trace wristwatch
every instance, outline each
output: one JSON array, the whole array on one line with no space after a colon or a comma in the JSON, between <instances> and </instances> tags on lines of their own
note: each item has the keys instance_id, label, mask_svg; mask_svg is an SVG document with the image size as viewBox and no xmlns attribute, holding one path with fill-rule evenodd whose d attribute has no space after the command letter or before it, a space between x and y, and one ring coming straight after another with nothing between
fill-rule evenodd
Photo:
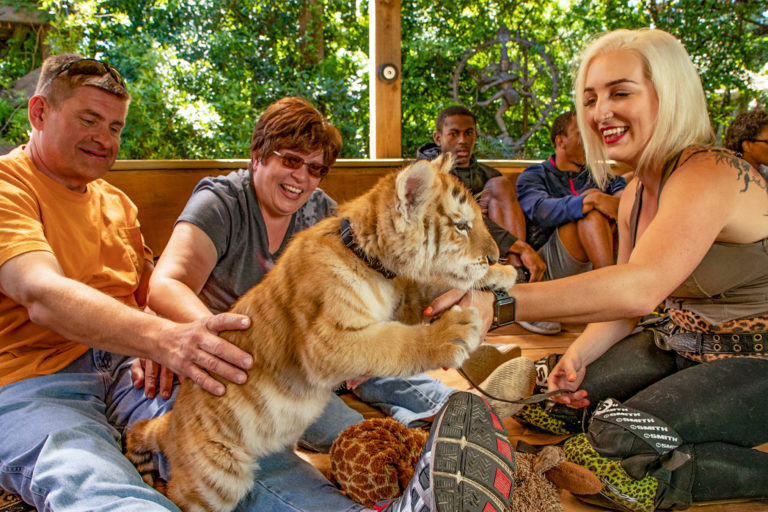
<instances>
[{"instance_id":1,"label":"wristwatch","mask_svg":"<svg viewBox=\"0 0 768 512\"><path fill-rule=\"evenodd\" d=\"M506 290L500 289L491 289L495 296L494 309L493 308L494 314L490 329L492 330L515 322L515 309L516 303L515 298L509 295Z\"/></svg>"}]
</instances>

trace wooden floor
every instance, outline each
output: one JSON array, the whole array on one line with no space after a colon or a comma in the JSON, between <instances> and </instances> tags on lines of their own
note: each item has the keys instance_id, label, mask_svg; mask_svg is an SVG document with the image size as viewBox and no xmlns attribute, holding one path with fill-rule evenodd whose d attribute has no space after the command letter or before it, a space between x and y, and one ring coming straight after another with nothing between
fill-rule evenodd
<instances>
[{"instance_id":1,"label":"wooden floor","mask_svg":"<svg viewBox=\"0 0 768 512\"><path fill-rule=\"evenodd\" d=\"M515 324L495 331L487 341L500 344L515 344L521 347L523 356L535 360L552 353L562 353L581 331L582 325L566 325L560 334L553 336L536 335L524 330ZM768 500L757 501L751 500L735 500L737 501L710 503L696 503L690 510L694 512L768 512ZM510 440L515 444L521 440L534 445L555 444L565 437L546 434L524 426L511 417L503 420L510 435ZM561 496L564 512L597 512L603 509L582 503L567 491L563 491ZM439 370L429 374L439 379L445 384L465 391L470 387L455 370ZM381 416L380 412L348 395L343 395L344 399L367 418ZM312 463L327 475L329 465L328 455L299 452L301 456ZM768 443L759 448L768 452Z\"/></svg>"}]
</instances>

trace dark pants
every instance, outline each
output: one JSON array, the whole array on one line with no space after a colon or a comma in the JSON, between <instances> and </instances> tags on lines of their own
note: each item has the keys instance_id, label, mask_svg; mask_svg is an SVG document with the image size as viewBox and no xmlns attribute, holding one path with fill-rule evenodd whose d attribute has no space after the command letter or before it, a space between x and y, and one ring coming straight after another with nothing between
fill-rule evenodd
<instances>
[{"instance_id":1,"label":"dark pants","mask_svg":"<svg viewBox=\"0 0 768 512\"><path fill-rule=\"evenodd\" d=\"M582 386L594 407L602 399L615 398L627 406L656 416L672 427L693 450L695 475L692 491L694 502L742 497L768 497L768 454L752 449L768 441L768 360L745 357L736 357L698 364L673 353L656 348L651 333L646 331L630 336L619 342L589 366Z\"/></svg>"}]
</instances>

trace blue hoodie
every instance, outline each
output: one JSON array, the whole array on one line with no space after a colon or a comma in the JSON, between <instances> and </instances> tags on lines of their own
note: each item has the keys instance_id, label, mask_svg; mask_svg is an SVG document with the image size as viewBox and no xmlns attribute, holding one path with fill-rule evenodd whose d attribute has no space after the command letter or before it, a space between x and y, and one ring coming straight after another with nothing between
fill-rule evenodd
<instances>
[{"instance_id":1,"label":"blue hoodie","mask_svg":"<svg viewBox=\"0 0 768 512\"><path fill-rule=\"evenodd\" d=\"M527 220L527 242L536 249L541 248L557 227L584 218L582 211L584 197L582 192L598 187L592 179L588 169L584 168L579 172L559 170L555 164L555 156L553 155L542 163L530 166L523 171L516 181L518 200ZM626 187L626 180L620 176L613 176L608 182L603 192L613 195Z\"/></svg>"}]
</instances>

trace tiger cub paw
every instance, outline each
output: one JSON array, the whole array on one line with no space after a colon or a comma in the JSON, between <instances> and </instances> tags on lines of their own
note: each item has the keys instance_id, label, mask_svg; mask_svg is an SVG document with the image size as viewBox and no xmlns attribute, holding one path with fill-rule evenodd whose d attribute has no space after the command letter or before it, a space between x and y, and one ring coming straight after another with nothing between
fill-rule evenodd
<instances>
[{"instance_id":1,"label":"tiger cub paw","mask_svg":"<svg viewBox=\"0 0 768 512\"><path fill-rule=\"evenodd\" d=\"M466 359L470 352L474 351L480 343L483 332L482 320L476 308L462 308L458 306L454 306L446 311L430 325L430 337L437 351L438 365L444 367L458 368Z\"/></svg>"},{"instance_id":2,"label":"tiger cub paw","mask_svg":"<svg viewBox=\"0 0 768 512\"><path fill-rule=\"evenodd\" d=\"M513 287L519 280L520 276L516 267L497 263L490 266L488 271L479 284L478 288L483 288L502 289L506 290Z\"/></svg>"}]
</instances>

